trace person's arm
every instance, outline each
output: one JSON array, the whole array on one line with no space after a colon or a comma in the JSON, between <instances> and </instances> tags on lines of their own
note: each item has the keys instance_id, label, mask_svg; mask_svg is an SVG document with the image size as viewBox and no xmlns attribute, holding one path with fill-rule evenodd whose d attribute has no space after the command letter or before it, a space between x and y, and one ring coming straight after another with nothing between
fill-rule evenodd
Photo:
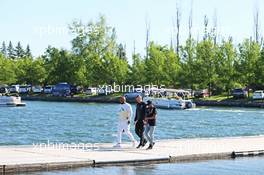
<instances>
[{"instance_id":1,"label":"person's arm","mask_svg":"<svg viewBox=\"0 0 264 175\"><path fill-rule=\"evenodd\" d=\"M134 123L136 123L138 119L137 112L137 106L136 109L135 114Z\"/></svg>"},{"instance_id":2,"label":"person's arm","mask_svg":"<svg viewBox=\"0 0 264 175\"><path fill-rule=\"evenodd\" d=\"M156 113L156 108L153 108L153 110L149 116L147 118L148 120L153 119L157 118L156 117L157 111Z\"/></svg>"},{"instance_id":3,"label":"person's arm","mask_svg":"<svg viewBox=\"0 0 264 175\"><path fill-rule=\"evenodd\" d=\"M143 105L143 111L142 120L145 120L147 116L146 104L144 102Z\"/></svg>"},{"instance_id":4,"label":"person's arm","mask_svg":"<svg viewBox=\"0 0 264 175\"><path fill-rule=\"evenodd\" d=\"M133 113L131 105L129 105L127 111L128 114L127 119L129 125L130 123L130 121Z\"/></svg>"}]
</instances>

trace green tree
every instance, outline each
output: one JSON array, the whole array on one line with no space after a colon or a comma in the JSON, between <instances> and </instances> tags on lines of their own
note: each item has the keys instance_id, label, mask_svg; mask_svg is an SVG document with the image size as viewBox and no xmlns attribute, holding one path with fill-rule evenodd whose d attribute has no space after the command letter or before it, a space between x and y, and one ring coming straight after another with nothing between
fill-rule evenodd
<instances>
[{"instance_id":1,"label":"green tree","mask_svg":"<svg viewBox=\"0 0 264 175\"><path fill-rule=\"evenodd\" d=\"M25 51L25 56L29 58L32 58L32 55L31 50L29 44L28 44Z\"/></svg>"},{"instance_id":2,"label":"green tree","mask_svg":"<svg viewBox=\"0 0 264 175\"><path fill-rule=\"evenodd\" d=\"M43 56L45 61L44 63L44 67L48 70L47 80L46 78L45 84L55 84L59 82L67 82L73 84L86 85L85 72L85 68L83 62L83 60L69 52L70 51L55 49L57 48L48 47L47 51L46 49L46 54Z\"/></svg>"},{"instance_id":3,"label":"green tree","mask_svg":"<svg viewBox=\"0 0 264 175\"><path fill-rule=\"evenodd\" d=\"M7 55L7 50L5 42L3 41L2 43L1 52L6 58Z\"/></svg>"},{"instance_id":4,"label":"green tree","mask_svg":"<svg viewBox=\"0 0 264 175\"><path fill-rule=\"evenodd\" d=\"M116 33L115 29L111 27L106 25L106 21L104 16L100 16L99 20L96 22L89 22L88 24L84 24L80 21L74 21L69 27L73 35L76 35L72 41L72 48L74 55L83 59L86 67L85 77L90 85L95 85L104 84L108 82L112 82L111 79L106 80L106 71L105 67L110 64L109 70L114 68L118 69L109 72L117 72L121 66L115 64L120 64L120 61L115 60L118 53L118 48L116 42ZM123 72L127 72L128 70L127 66L124 65L128 63L121 62L127 70Z\"/></svg>"},{"instance_id":5,"label":"green tree","mask_svg":"<svg viewBox=\"0 0 264 175\"><path fill-rule=\"evenodd\" d=\"M12 60L6 59L1 53L0 55L0 73L1 71L0 76L0 84L12 84L16 82L16 76L14 66L14 62L10 61Z\"/></svg>"},{"instance_id":6,"label":"green tree","mask_svg":"<svg viewBox=\"0 0 264 175\"><path fill-rule=\"evenodd\" d=\"M147 83L150 84L161 85L166 83L165 79L166 75L165 70L166 55L164 53L167 48L166 47L166 46L155 45L153 42L151 42L149 48L149 55L148 59L145 60L145 65L146 73L145 75L147 79Z\"/></svg>"},{"instance_id":7,"label":"green tree","mask_svg":"<svg viewBox=\"0 0 264 175\"><path fill-rule=\"evenodd\" d=\"M181 67L179 75L181 85L186 88L196 89L199 83L197 80L198 76L197 78L196 69L198 69L198 67L196 65L196 44L194 40L190 39L188 39L185 44L181 49L181 56L180 54L181 60Z\"/></svg>"},{"instance_id":8,"label":"green tree","mask_svg":"<svg viewBox=\"0 0 264 175\"><path fill-rule=\"evenodd\" d=\"M129 69L128 83L135 85L140 85L146 83L145 71L145 63L144 58L143 60L139 54L133 54L132 57L132 64Z\"/></svg>"},{"instance_id":9,"label":"green tree","mask_svg":"<svg viewBox=\"0 0 264 175\"><path fill-rule=\"evenodd\" d=\"M18 42L16 48L14 49L15 55L15 57L19 59L20 58L24 58L25 56L25 51L24 51L22 46L20 42Z\"/></svg>"},{"instance_id":10,"label":"green tree","mask_svg":"<svg viewBox=\"0 0 264 175\"><path fill-rule=\"evenodd\" d=\"M17 70L16 71L18 79L17 82L20 84L43 85L46 77L46 71L44 65L44 60L41 58L37 58L34 60L31 58L23 58L25 59L20 59L16 61L17 66Z\"/></svg>"},{"instance_id":11,"label":"green tree","mask_svg":"<svg viewBox=\"0 0 264 175\"><path fill-rule=\"evenodd\" d=\"M236 68L237 72L238 72L239 78L240 83L250 88L250 87L254 89L257 86L258 78L257 74L259 70L257 70L260 65L257 64L262 62L260 62L261 54L261 49L259 44L254 41L248 40L248 39L243 42L243 43L239 45L239 57Z\"/></svg>"},{"instance_id":12,"label":"green tree","mask_svg":"<svg viewBox=\"0 0 264 175\"><path fill-rule=\"evenodd\" d=\"M223 41L218 47L216 54L216 72L218 76L217 79L217 86L219 93L226 92L229 94L231 89L234 88L235 84L236 80L237 81L236 77L235 62L237 58L237 55L236 50L233 44L231 39L227 40L229 41Z\"/></svg>"},{"instance_id":13,"label":"green tree","mask_svg":"<svg viewBox=\"0 0 264 175\"><path fill-rule=\"evenodd\" d=\"M213 89L216 82L216 78L217 78L215 63L216 61L215 57L216 49L211 39L206 39L197 44L196 53L196 59L195 63L196 65L196 69L194 70L196 73L196 77L199 83L200 88L208 88L211 93Z\"/></svg>"},{"instance_id":14,"label":"green tree","mask_svg":"<svg viewBox=\"0 0 264 175\"><path fill-rule=\"evenodd\" d=\"M8 58L13 59L15 59L16 58L15 53L12 42L10 41L8 46L7 49L7 54Z\"/></svg>"}]
</instances>

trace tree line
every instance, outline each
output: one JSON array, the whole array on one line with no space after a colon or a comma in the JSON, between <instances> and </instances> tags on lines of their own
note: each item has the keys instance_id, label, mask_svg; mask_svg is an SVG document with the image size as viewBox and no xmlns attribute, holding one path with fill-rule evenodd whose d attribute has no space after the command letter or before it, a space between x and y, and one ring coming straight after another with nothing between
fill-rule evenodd
<instances>
[{"instance_id":1,"label":"tree line","mask_svg":"<svg viewBox=\"0 0 264 175\"><path fill-rule=\"evenodd\" d=\"M75 85L90 86L96 86L104 84L114 84L112 83L139 85L149 84L162 85L173 88L201 89L207 88L212 92L216 94L230 92L231 88L246 87L254 89L259 89L264 88L264 48L262 44L254 40L249 38L238 44L235 45L231 37L220 42L215 42L214 35L206 30L203 39L200 41L190 37L176 49L171 45L161 45L151 41L146 45L147 55L143 56L138 53L133 53L132 58L132 63L129 64L127 55L125 45L117 42L115 28L108 26L104 17L102 16L95 22L84 23L80 21L75 21L68 27L73 36L71 43L72 50L59 49L48 45L48 47L43 55L35 58L32 57L29 46L24 50L20 41L14 49L11 42L6 47L4 42L1 48L0 61L0 84L25 84L40 85L55 84L59 82L67 82Z\"/></svg>"}]
</instances>

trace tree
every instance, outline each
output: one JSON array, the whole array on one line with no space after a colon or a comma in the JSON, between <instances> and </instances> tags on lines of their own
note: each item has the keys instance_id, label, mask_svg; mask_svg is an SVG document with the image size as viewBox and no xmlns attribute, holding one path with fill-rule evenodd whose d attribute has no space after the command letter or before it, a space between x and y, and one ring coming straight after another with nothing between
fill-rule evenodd
<instances>
[{"instance_id":1,"label":"tree","mask_svg":"<svg viewBox=\"0 0 264 175\"><path fill-rule=\"evenodd\" d=\"M99 20L96 22L89 22L88 24L84 24L80 21L75 21L70 25L70 29L72 33L75 37L72 41L72 47L73 53L84 61L86 68L85 76L88 81L89 85L95 85L104 84L108 82L113 82L106 79L105 71L105 65L109 64L113 67L107 67L110 69L114 68L119 69L119 64L123 65L123 63L116 60L118 53L118 47L116 41L116 33L115 29L111 27L106 25L106 21L104 16L100 16ZM126 73L128 70L128 66L123 66L127 68ZM88 30L82 30L86 28Z\"/></svg>"},{"instance_id":2,"label":"tree","mask_svg":"<svg viewBox=\"0 0 264 175\"><path fill-rule=\"evenodd\" d=\"M251 88L255 89L257 80L257 77L256 72L259 65L256 64L260 62L259 61L261 52L260 51L260 46L257 42L246 39L243 43L239 45L239 59L237 63L236 69L240 78L240 80L239 80L241 83L249 88L251 87Z\"/></svg>"},{"instance_id":3,"label":"tree","mask_svg":"<svg viewBox=\"0 0 264 175\"><path fill-rule=\"evenodd\" d=\"M5 42L3 41L2 43L1 52L6 58L7 55L7 50Z\"/></svg>"},{"instance_id":4,"label":"tree","mask_svg":"<svg viewBox=\"0 0 264 175\"><path fill-rule=\"evenodd\" d=\"M7 49L7 54L8 58L13 59L15 59L16 58L15 53L12 42L10 41L8 46Z\"/></svg>"},{"instance_id":5,"label":"tree","mask_svg":"<svg viewBox=\"0 0 264 175\"><path fill-rule=\"evenodd\" d=\"M192 89L196 89L199 83L197 80L199 78L196 73L196 69L198 68L196 65L196 44L194 40L190 39L188 40L187 40L185 44L182 48L180 58L181 56L181 68L182 66L181 72L179 76L181 83L182 86L188 88Z\"/></svg>"},{"instance_id":6,"label":"tree","mask_svg":"<svg viewBox=\"0 0 264 175\"><path fill-rule=\"evenodd\" d=\"M173 48L167 49L167 48L163 51L165 55L165 62L164 67L165 77L164 85L166 85L168 87L173 86L171 87L175 87L173 88L179 87L180 83L179 79L180 65L180 60L178 56L179 55L174 52Z\"/></svg>"},{"instance_id":7,"label":"tree","mask_svg":"<svg viewBox=\"0 0 264 175\"><path fill-rule=\"evenodd\" d=\"M217 83L216 87L218 88L218 93L228 92L228 96L232 88L235 88L235 82L237 82L235 68L235 63L237 56L236 50L232 42L232 39L227 40L229 41L223 41L220 46L219 44L217 51L216 52L216 67L217 79Z\"/></svg>"},{"instance_id":8,"label":"tree","mask_svg":"<svg viewBox=\"0 0 264 175\"><path fill-rule=\"evenodd\" d=\"M24 58L25 56L25 51L24 51L22 46L20 42L18 42L16 48L14 50L16 58Z\"/></svg>"},{"instance_id":9,"label":"tree","mask_svg":"<svg viewBox=\"0 0 264 175\"><path fill-rule=\"evenodd\" d=\"M164 68L165 64L166 56L163 51L167 48L159 45L155 45L152 41L150 44L149 53L149 58L145 60L145 66L146 64L145 70L146 68L146 73L147 83L150 84L160 85L164 83L165 83L165 73Z\"/></svg>"},{"instance_id":10,"label":"tree","mask_svg":"<svg viewBox=\"0 0 264 175\"><path fill-rule=\"evenodd\" d=\"M25 51L25 56L29 58L32 58L32 55L31 50L29 44L28 44Z\"/></svg>"},{"instance_id":11,"label":"tree","mask_svg":"<svg viewBox=\"0 0 264 175\"><path fill-rule=\"evenodd\" d=\"M20 84L43 85L47 74L44 65L44 60L41 58L37 58L34 60L31 58L23 58L25 59L21 59L17 60L17 71L16 69L18 80L16 81Z\"/></svg>"},{"instance_id":12,"label":"tree","mask_svg":"<svg viewBox=\"0 0 264 175\"><path fill-rule=\"evenodd\" d=\"M212 40L210 39L206 39L197 44L196 53L196 60L195 65L196 63L196 69L195 69L197 77L197 79L200 85L200 88L204 88L208 87L210 93L211 91L212 93L213 87L215 84L217 76L216 72L215 61L215 48Z\"/></svg>"},{"instance_id":13,"label":"tree","mask_svg":"<svg viewBox=\"0 0 264 175\"><path fill-rule=\"evenodd\" d=\"M15 70L14 66L15 67L14 63L10 60L5 58L4 57L1 53L0 55L0 73L1 71L0 76L0 84L12 84L16 82L16 77Z\"/></svg>"},{"instance_id":14,"label":"tree","mask_svg":"<svg viewBox=\"0 0 264 175\"><path fill-rule=\"evenodd\" d=\"M44 84L56 84L60 82L67 82L72 84L87 85L86 80L84 75L85 69L84 63L82 59L74 55L68 51L62 49L62 50L57 49L52 47L48 47L44 56L43 55L44 62L44 66L48 72L47 79Z\"/></svg>"},{"instance_id":15,"label":"tree","mask_svg":"<svg viewBox=\"0 0 264 175\"><path fill-rule=\"evenodd\" d=\"M117 55L120 59L127 60L125 46L124 46L121 44L118 45Z\"/></svg>"},{"instance_id":16,"label":"tree","mask_svg":"<svg viewBox=\"0 0 264 175\"><path fill-rule=\"evenodd\" d=\"M138 85L146 83L146 77L142 75L145 75L145 60L141 58L142 57L138 54L133 54L132 57L132 65L130 66L128 79L128 83L132 84L133 85Z\"/></svg>"}]
</instances>

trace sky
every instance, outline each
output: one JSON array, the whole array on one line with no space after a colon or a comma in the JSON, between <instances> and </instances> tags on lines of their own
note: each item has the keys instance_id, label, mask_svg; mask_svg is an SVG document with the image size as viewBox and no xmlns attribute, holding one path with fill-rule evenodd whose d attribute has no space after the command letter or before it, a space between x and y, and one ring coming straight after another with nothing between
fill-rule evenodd
<instances>
[{"instance_id":1,"label":"sky","mask_svg":"<svg viewBox=\"0 0 264 175\"><path fill-rule=\"evenodd\" d=\"M0 42L4 41L7 43L11 40L15 46L19 40L25 48L29 43L34 56L38 56L44 53L46 48L50 45L58 48L71 49L71 41L73 37L68 30L68 26L75 18L84 22L97 21L100 14L105 16L108 25L116 28L118 42L126 45L126 48L129 58L133 50L135 40L136 52L144 54L146 31L146 20L150 25L150 40L163 45L170 45L172 36L174 36L173 23L175 20L177 3L181 13L181 19L180 40L182 44L188 36L188 20L191 7L193 7L193 37L196 39L201 39L203 34L203 19L206 14L209 19L209 26L213 25L214 16L217 16L218 35L222 38L226 38L232 36L236 43L240 42L244 39L253 35L254 11L259 8L260 14L260 22L264 20L264 14L260 11L264 10L264 0L22 0L0 0L0 19L1 23L0 30ZM264 34L264 24L261 24L261 33Z\"/></svg>"}]
</instances>

